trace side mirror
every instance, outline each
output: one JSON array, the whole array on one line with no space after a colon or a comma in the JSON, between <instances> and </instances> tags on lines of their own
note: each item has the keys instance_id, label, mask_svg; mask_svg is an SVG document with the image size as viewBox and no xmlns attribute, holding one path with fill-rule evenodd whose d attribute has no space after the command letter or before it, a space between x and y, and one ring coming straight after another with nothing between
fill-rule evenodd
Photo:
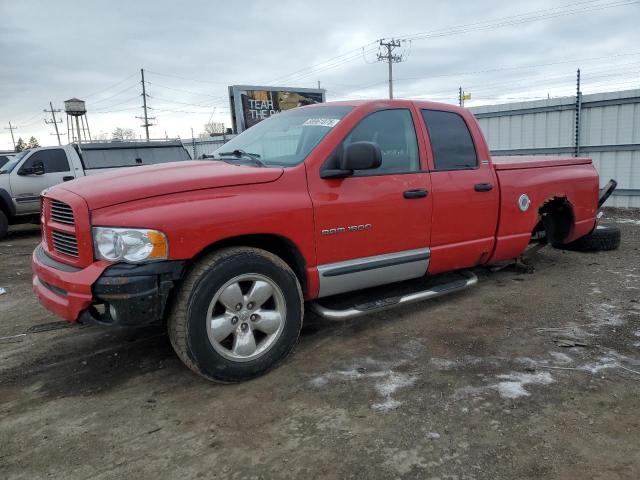
<instances>
[{"instance_id":1,"label":"side mirror","mask_svg":"<svg viewBox=\"0 0 640 480\"><path fill-rule=\"evenodd\" d=\"M44 175L45 172L44 165L41 161L38 161L34 162L32 167L33 169L33 174L36 175Z\"/></svg>"},{"instance_id":2,"label":"side mirror","mask_svg":"<svg viewBox=\"0 0 640 480\"><path fill-rule=\"evenodd\" d=\"M345 148L340 167L344 170L365 170L377 168L381 166L382 160L380 147L375 142L359 141L350 144Z\"/></svg>"},{"instance_id":3,"label":"side mirror","mask_svg":"<svg viewBox=\"0 0 640 480\"><path fill-rule=\"evenodd\" d=\"M17 173L22 176L35 175L42 175L45 173L43 164L40 160L32 163L32 167L22 167Z\"/></svg>"},{"instance_id":4,"label":"side mirror","mask_svg":"<svg viewBox=\"0 0 640 480\"><path fill-rule=\"evenodd\" d=\"M380 167L382 162L382 157L380 147L375 142L362 141L349 144L340 154L336 152L337 161L333 164L338 163L337 168L331 168L321 171L321 178L327 179L336 178L344 178L352 175L355 170L363 170L374 169Z\"/></svg>"}]
</instances>

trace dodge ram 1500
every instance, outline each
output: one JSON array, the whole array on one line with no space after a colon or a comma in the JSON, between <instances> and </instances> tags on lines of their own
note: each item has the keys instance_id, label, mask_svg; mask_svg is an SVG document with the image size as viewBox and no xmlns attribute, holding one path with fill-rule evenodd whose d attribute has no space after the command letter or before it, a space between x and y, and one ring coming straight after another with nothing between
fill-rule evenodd
<instances>
[{"instance_id":1,"label":"dodge ram 1500","mask_svg":"<svg viewBox=\"0 0 640 480\"><path fill-rule=\"evenodd\" d=\"M43 193L42 242L33 253L33 288L45 307L68 321L130 326L166 320L173 349L189 368L214 381L233 382L261 375L285 358L297 342L306 306L325 318L342 319L459 290L474 284L478 278L468 269L519 257L533 241L560 246L605 239L605 248L615 248L618 241L608 229L597 229L598 206L615 187L614 181L599 198L598 174L589 158L492 157L477 123L470 111L449 105L421 101L387 100L319 104L279 113L240 134L206 160L162 164L72 180L49 189ZM400 290L409 280L434 279L415 290Z\"/></svg>"}]
</instances>

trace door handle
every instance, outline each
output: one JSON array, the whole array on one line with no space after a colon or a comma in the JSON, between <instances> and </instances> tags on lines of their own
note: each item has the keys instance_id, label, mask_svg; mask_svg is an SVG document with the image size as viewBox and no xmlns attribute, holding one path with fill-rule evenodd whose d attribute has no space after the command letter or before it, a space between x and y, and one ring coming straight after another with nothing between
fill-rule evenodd
<instances>
[{"instance_id":1,"label":"door handle","mask_svg":"<svg viewBox=\"0 0 640 480\"><path fill-rule=\"evenodd\" d=\"M62 179L64 182L72 180L76 179L75 178L74 176L64 176Z\"/></svg>"},{"instance_id":2,"label":"door handle","mask_svg":"<svg viewBox=\"0 0 640 480\"><path fill-rule=\"evenodd\" d=\"M425 198L428 194L428 191L424 189L416 189L412 190L408 190L403 193L404 198L409 199Z\"/></svg>"},{"instance_id":3,"label":"door handle","mask_svg":"<svg viewBox=\"0 0 640 480\"><path fill-rule=\"evenodd\" d=\"M493 185L489 183L477 183L479 184L475 184L474 189L477 192L487 192L492 190L493 189Z\"/></svg>"}]
</instances>

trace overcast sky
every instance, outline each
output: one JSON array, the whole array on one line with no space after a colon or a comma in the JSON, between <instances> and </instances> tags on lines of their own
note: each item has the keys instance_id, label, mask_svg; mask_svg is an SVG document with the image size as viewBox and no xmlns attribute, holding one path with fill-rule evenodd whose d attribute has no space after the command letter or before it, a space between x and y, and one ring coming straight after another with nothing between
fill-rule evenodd
<instances>
[{"instance_id":1,"label":"overcast sky","mask_svg":"<svg viewBox=\"0 0 640 480\"><path fill-rule=\"evenodd\" d=\"M348 98L383 98L387 96L387 64L376 63L377 39L394 36L406 39L395 53L403 54L404 62L394 65L395 96L456 102L459 85L473 95L468 106L574 94L576 68L582 68L584 93L640 88L640 3L629 0L561 1L482 0L469 2L423 0L294 2L290 1L240 1L231 2L158 0L150 1L60 1L0 0L0 149L11 148L8 121L17 126L16 138L35 135L41 144L55 144L52 125L45 125L43 111L51 100L56 108L62 108L62 101L73 96L86 100L91 132L109 134L117 127L132 128L140 135L144 132L135 116L141 115L140 68L145 68L149 100L158 126L151 127L151 137L190 137L191 127L198 134L209 119L230 124L226 86L236 84L274 84L296 87L316 87L319 80L330 101Z\"/></svg>"}]
</instances>

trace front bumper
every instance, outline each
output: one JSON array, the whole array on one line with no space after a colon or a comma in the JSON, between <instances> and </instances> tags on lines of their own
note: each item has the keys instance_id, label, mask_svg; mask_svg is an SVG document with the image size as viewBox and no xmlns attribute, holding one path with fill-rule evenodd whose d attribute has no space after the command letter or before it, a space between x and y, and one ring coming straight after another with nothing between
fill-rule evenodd
<instances>
[{"instance_id":1,"label":"front bumper","mask_svg":"<svg viewBox=\"0 0 640 480\"><path fill-rule=\"evenodd\" d=\"M65 264L57 261L48 256L40 243L34 251L32 257L32 266L33 274L32 281L33 289L42 304L53 313L70 321L76 321L82 311L91 305L93 297L91 287L110 264L105 261L94 262L86 268L81 268Z\"/></svg>"},{"instance_id":2,"label":"front bumper","mask_svg":"<svg viewBox=\"0 0 640 480\"><path fill-rule=\"evenodd\" d=\"M52 312L70 321L111 325L142 325L157 321L162 318L169 293L175 281L181 279L186 261L165 261L141 265L123 264L114 264L104 261L97 261L83 269L58 262L47 255L40 244L34 252L32 257L33 277L33 288L41 303Z\"/></svg>"}]
</instances>

